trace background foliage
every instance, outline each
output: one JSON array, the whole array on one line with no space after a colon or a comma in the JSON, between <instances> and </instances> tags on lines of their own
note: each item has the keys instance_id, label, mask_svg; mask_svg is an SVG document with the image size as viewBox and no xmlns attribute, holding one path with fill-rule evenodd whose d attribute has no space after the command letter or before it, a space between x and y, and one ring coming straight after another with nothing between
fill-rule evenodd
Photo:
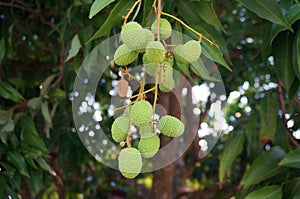
<instances>
[{"instance_id":1,"label":"background foliage","mask_svg":"<svg viewBox=\"0 0 300 199\"><path fill-rule=\"evenodd\" d=\"M151 186L157 183L158 179L152 179L152 173L140 175L136 181L125 180L118 172L98 163L94 159L83 146L76 133L72 119L71 102L73 96L72 87L77 72L84 58L99 42L112 35L120 32L122 19L134 2L125 0L97 0L93 2L89 0L62 1L54 0L34 0L23 1L15 0L0 2L0 144L0 197L25 198L74 198L82 196L86 198L112 198L118 196L122 198L149 198ZM300 76L300 9L298 0L213 1L197 0L175 0L163 2L163 11L180 18L193 28L219 44L221 50L217 50L205 41L202 42L205 54L217 63L225 84L228 99L234 99L225 107L227 121L232 131L222 137L209 155L204 159L191 158L194 150L199 152L199 147L193 145L182 159L185 163L183 168L191 168L178 189L165 182L174 198L186 197L191 198L228 198L232 196L239 198L281 198L300 198L300 152L299 148L300 130L300 95L299 90ZM146 27L151 24L155 16L151 11L153 1L143 0L136 11L136 20ZM104 120L102 124L109 127L113 120L108 115L109 96L100 100ZM201 84L204 75L183 67L179 69L183 74L193 77L195 84ZM171 19L174 29L195 37L178 23ZM99 95L104 96L112 89L112 85L103 83ZM111 75L106 73L105 81L111 81ZM173 172L174 180L178 174Z\"/></svg>"}]
</instances>

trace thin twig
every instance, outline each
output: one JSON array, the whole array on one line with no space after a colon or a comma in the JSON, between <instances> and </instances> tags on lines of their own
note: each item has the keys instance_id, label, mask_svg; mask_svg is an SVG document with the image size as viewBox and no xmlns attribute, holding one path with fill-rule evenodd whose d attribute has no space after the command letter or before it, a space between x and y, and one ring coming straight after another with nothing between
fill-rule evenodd
<instances>
[{"instance_id":1,"label":"thin twig","mask_svg":"<svg viewBox=\"0 0 300 199\"><path fill-rule=\"evenodd\" d=\"M129 10L126 16L123 16L124 21L122 26L124 26L127 22L128 19L130 15L138 4L139 2L140 4L141 0L136 0L136 2L134 4Z\"/></svg>"}]
</instances>

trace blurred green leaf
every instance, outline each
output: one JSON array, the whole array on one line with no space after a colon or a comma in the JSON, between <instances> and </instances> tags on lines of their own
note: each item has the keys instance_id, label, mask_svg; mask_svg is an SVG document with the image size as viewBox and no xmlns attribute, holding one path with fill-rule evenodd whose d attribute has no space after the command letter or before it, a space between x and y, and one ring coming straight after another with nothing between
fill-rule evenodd
<instances>
[{"instance_id":1,"label":"blurred green leaf","mask_svg":"<svg viewBox=\"0 0 300 199\"><path fill-rule=\"evenodd\" d=\"M33 133L26 130L23 134L24 134L24 140L30 145L38 149L44 153L48 153L48 150L44 142L38 135Z\"/></svg>"},{"instance_id":2,"label":"blurred green leaf","mask_svg":"<svg viewBox=\"0 0 300 199\"><path fill-rule=\"evenodd\" d=\"M41 110L45 120L51 127L52 124L52 118L49 111L48 102L46 101L42 103L41 106Z\"/></svg>"},{"instance_id":3,"label":"blurred green leaf","mask_svg":"<svg viewBox=\"0 0 300 199\"><path fill-rule=\"evenodd\" d=\"M295 73L299 80L300 80L300 27L299 27L296 33L293 45L293 68Z\"/></svg>"},{"instance_id":4,"label":"blurred green leaf","mask_svg":"<svg viewBox=\"0 0 300 199\"><path fill-rule=\"evenodd\" d=\"M55 74L48 76L45 80L41 85L40 95L44 95L50 85L56 76Z\"/></svg>"},{"instance_id":5,"label":"blurred green leaf","mask_svg":"<svg viewBox=\"0 0 300 199\"><path fill-rule=\"evenodd\" d=\"M40 97L37 97L30 99L27 104L28 107L32 109L36 110L40 109L41 105L41 99Z\"/></svg>"},{"instance_id":6,"label":"blurred green leaf","mask_svg":"<svg viewBox=\"0 0 300 199\"><path fill-rule=\"evenodd\" d=\"M189 65L191 69L194 73L200 77L201 77L206 80L211 81L219 82L222 81L216 78L211 76L210 76L209 72L205 66L202 60L201 59L200 57L198 60L193 63L192 63Z\"/></svg>"},{"instance_id":7,"label":"blurred green leaf","mask_svg":"<svg viewBox=\"0 0 300 199\"><path fill-rule=\"evenodd\" d=\"M49 172L49 173L53 173L53 171L50 165L42 158L37 158L36 161L40 167L41 168Z\"/></svg>"},{"instance_id":8,"label":"blurred green leaf","mask_svg":"<svg viewBox=\"0 0 300 199\"><path fill-rule=\"evenodd\" d=\"M65 61L67 62L68 61L72 58L75 57L78 53L81 47L81 44L77 33L73 38L71 44L71 46L69 50L68 55Z\"/></svg>"},{"instance_id":9,"label":"blurred green leaf","mask_svg":"<svg viewBox=\"0 0 300 199\"><path fill-rule=\"evenodd\" d=\"M111 3L115 1L116 0L95 0L92 5L90 9L89 17L90 19L94 16L104 8L110 4Z\"/></svg>"},{"instance_id":10,"label":"blurred green leaf","mask_svg":"<svg viewBox=\"0 0 300 199\"><path fill-rule=\"evenodd\" d=\"M214 9L214 5L213 7L214 2L212 1L202 1L200 2L192 2L192 6L195 8L197 8L198 12L196 12L204 21L213 26L216 27L220 28L224 33L225 31Z\"/></svg>"},{"instance_id":11,"label":"blurred green leaf","mask_svg":"<svg viewBox=\"0 0 300 199\"><path fill-rule=\"evenodd\" d=\"M25 116L21 118L21 123L22 127L28 131L37 135L37 132L34 121L33 120L30 116Z\"/></svg>"},{"instance_id":12,"label":"blurred green leaf","mask_svg":"<svg viewBox=\"0 0 300 199\"><path fill-rule=\"evenodd\" d=\"M294 74L292 63L292 53L293 37L291 33L286 31L287 32L280 33L276 38L273 43L273 49L274 63L276 71L286 90L289 90L293 82L295 77L295 72Z\"/></svg>"},{"instance_id":13,"label":"blurred green leaf","mask_svg":"<svg viewBox=\"0 0 300 199\"><path fill-rule=\"evenodd\" d=\"M24 158L20 153L16 152L8 152L7 154L7 158L9 162L13 164L21 174L29 178L30 178L27 167L26 162Z\"/></svg>"},{"instance_id":14,"label":"blurred green leaf","mask_svg":"<svg viewBox=\"0 0 300 199\"><path fill-rule=\"evenodd\" d=\"M4 193L6 186L6 182L4 177L1 177L0 180L0 198L4 198Z\"/></svg>"},{"instance_id":15,"label":"blurred green leaf","mask_svg":"<svg viewBox=\"0 0 300 199\"><path fill-rule=\"evenodd\" d=\"M276 132L277 114L277 102L275 98L270 94L269 94L261 100L260 107L261 128L259 133L259 137L261 141L265 143L270 140L272 139Z\"/></svg>"},{"instance_id":16,"label":"blurred green leaf","mask_svg":"<svg viewBox=\"0 0 300 199\"><path fill-rule=\"evenodd\" d=\"M237 0L241 3L247 8L255 13L260 17L268 20L272 22L283 26L287 28L292 31L292 27L291 26L283 15L283 14L276 0L254 0L250 1L246 0Z\"/></svg>"},{"instance_id":17,"label":"blurred green leaf","mask_svg":"<svg viewBox=\"0 0 300 199\"><path fill-rule=\"evenodd\" d=\"M291 167L300 169L300 149L296 149L291 151L285 156L285 158L280 161L279 166L287 167Z\"/></svg>"},{"instance_id":18,"label":"blurred green leaf","mask_svg":"<svg viewBox=\"0 0 300 199\"><path fill-rule=\"evenodd\" d=\"M55 98L60 99L64 99L66 95L65 91L61 90L63 89L56 88L58 89L55 89L49 93L49 96Z\"/></svg>"},{"instance_id":19,"label":"blurred green leaf","mask_svg":"<svg viewBox=\"0 0 300 199\"><path fill-rule=\"evenodd\" d=\"M268 186L258 190L254 191L247 195L245 199L260 199L258 198L265 199L281 199L282 197L282 190L281 186L277 185L272 185L274 186Z\"/></svg>"},{"instance_id":20,"label":"blurred green leaf","mask_svg":"<svg viewBox=\"0 0 300 199\"><path fill-rule=\"evenodd\" d=\"M24 100L23 96L15 89L13 87L6 83L0 80L0 96L6 99L11 100L15 102L19 102Z\"/></svg>"},{"instance_id":21,"label":"blurred green leaf","mask_svg":"<svg viewBox=\"0 0 300 199\"><path fill-rule=\"evenodd\" d=\"M220 159L219 174L219 181L222 182L224 181L225 177L225 176L229 176L230 174L232 164L235 158L242 152L245 139L245 136L242 134L238 134L238 135L234 137L225 149Z\"/></svg>"},{"instance_id":22,"label":"blurred green leaf","mask_svg":"<svg viewBox=\"0 0 300 199\"><path fill-rule=\"evenodd\" d=\"M252 185L256 184L282 172L282 169L277 166L278 162L285 156L285 153L281 147L276 146L272 148L271 147L270 151L264 152L259 155L255 160L248 170L245 173L241 180L240 184L246 188L247 188Z\"/></svg>"},{"instance_id":23,"label":"blurred green leaf","mask_svg":"<svg viewBox=\"0 0 300 199\"><path fill-rule=\"evenodd\" d=\"M279 146L281 146L285 151L289 151L290 150L290 146L289 139L287 135L286 130L282 121L281 118L278 117L277 120L276 131L275 135L274 135L272 140L272 144Z\"/></svg>"},{"instance_id":24,"label":"blurred green leaf","mask_svg":"<svg viewBox=\"0 0 300 199\"><path fill-rule=\"evenodd\" d=\"M12 119L8 119L7 123L1 128L1 132L10 132L14 130L15 126L14 121Z\"/></svg>"},{"instance_id":25,"label":"blurred green leaf","mask_svg":"<svg viewBox=\"0 0 300 199\"><path fill-rule=\"evenodd\" d=\"M296 195L300 193L300 177L296 177L298 178L295 178L291 180L285 184L284 183L283 190L284 199L296 199L297 197Z\"/></svg>"},{"instance_id":26,"label":"blurred green leaf","mask_svg":"<svg viewBox=\"0 0 300 199\"><path fill-rule=\"evenodd\" d=\"M5 42L5 38L3 37L0 41L0 64L2 62L5 55L6 49Z\"/></svg>"},{"instance_id":27,"label":"blurred green leaf","mask_svg":"<svg viewBox=\"0 0 300 199\"><path fill-rule=\"evenodd\" d=\"M127 14L128 10L133 4L135 2L131 1L125 0L120 0L111 11L110 15L108 17L104 23L94 35L89 39L87 43L91 42L91 41L100 37L108 33L111 29L113 27L117 25L121 22L123 21L122 16L124 16Z\"/></svg>"}]
</instances>

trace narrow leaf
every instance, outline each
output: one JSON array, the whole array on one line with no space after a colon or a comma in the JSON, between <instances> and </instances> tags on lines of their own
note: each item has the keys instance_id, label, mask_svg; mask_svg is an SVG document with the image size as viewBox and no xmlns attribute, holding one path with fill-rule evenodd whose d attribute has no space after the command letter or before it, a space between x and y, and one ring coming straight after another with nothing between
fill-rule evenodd
<instances>
[{"instance_id":1,"label":"narrow leaf","mask_svg":"<svg viewBox=\"0 0 300 199\"><path fill-rule=\"evenodd\" d=\"M51 173L52 171L52 169L50 165L42 158L37 158L36 161L40 167L41 168Z\"/></svg>"},{"instance_id":2,"label":"narrow leaf","mask_svg":"<svg viewBox=\"0 0 300 199\"><path fill-rule=\"evenodd\" d=\"M25 131L24 132L24 137L26 141L31 147L36 147L34 148L38 149L44 153L48 153L48 150L43 140L37 135L31 132Z\"/></svg>"},{"instance_id":3,"label":"narrow leaf","mask_svg":"<svg viewBox=\"0 0 300 199\"><path fill-rule=\"evenodd\" d=\"M2 97L6 99L11 100L15 102L19 102L23 100L24 100L23 96L15 89L10 85L0 80L0 97Z\"/></svg>"},{"instance_id":4,"label":"narrow leaf","mask_svg":"<svg viewBox=\"0 0 300 199\"><path fill-rule=\"evenodd\" d=\"M229 176L232 164L234 160L242 151L244 143L245 138L243 134L236 135L233 139L225 149L220 159L219 176L219 181L222 182L224 181L225 177L225 176Z\"/></svg>"},{"instance_id":5,"label":"narrow leaf","mask_svg":"<svg viewBox=\"0 0 300 199\"><path fill-rule=\"evenodd\" d=\"M69 50L68 55L65 61L67 62L68 61L72 58L76 56L79 51L81 47L81 44L77 33L73 38L71 44L71 46Z\"/></svg>"},{"instance_id":6,"label":"narrow leaf","mask_svg":"<svg viewBox=\"0 0 300 199\"><path fill-rule=\"evenodd\" d=\"M0 41L0 63L1 63L5 55L6 49L5 42L5 38L2 38Z\"/></svg>"},{"instance_id":7,"label":"narrow leaf","mask_svg":"<svg viewBox=\"0 0 300 199\"><path fill-rule=\"evenodd\" d=\"M56 76L55 74L53 75L51 75L45 79L45 80L41 85L40 95L46 94L45 93L52 82Z\"/></svg>"},{"instance_id":8,"label":"narrow leaf","mask_svg":"<svg viewBox=\"0 0 300 199\"><path fill-rule=\"evenodd\" d=\"M300 29L299 27L295 36L293 47L293 68L295 73L299 80L300 80Z\"/></svg>"},{"instance_id":9,"label":"narrow leaf","mask_svg":"<svg viewBox=\"0 0 300 199\"><path fill-rule=\"evenodd\" d=\"M273 98L270 94L261 100L260 108L261 128L259 133L259 137L261 141L265 143L266 142L272 139L276 132L277 114L277 102L275 98Z\"/></svg>"},{"instance_id":10,"label":"narrow leaf","mask_svg":"<svg viewBox=\"0 0 300 199\"><path fill-rule=\"evenodd\" d=\"M13 164L18 170L21 174L29 178L29 176L26 163L25 160L21 154L16 152L8 152L7 154L7 158L9 162Z\"/></svg>"},{"instance_id":11,"label":"narrow leaf","mask_svg":"<svg viewBox=\"0 0 300 199\"><path fill-rule=\"evenodd\" d=\"M198 12L196 12L201 18L209 24L215 27L216 27L220 28L224 33L225 31L215 11L213 6L214 2L212 1L202 1L200 2L193 2L194 7L197 8Z\"/></svg>"},{"instance_id":12,"label":"narrow leaf","mask_svg":"<svg viewBox=\"0 0 300 199\"><path fill-rule=\"evenodd\" d=\"M283 14L276 0L251 0L253 1L245 0L237 0L247 8L255 13L260 17L268 20L272 22L283 26L287 28L292 31L293 31L291 27L291 26L283 15Z\"/></svg>"},{"instance_id":13,"label":"narrow leaf","mask_svg":"<svg viewBox=\"0 0 300 199\"><path fill-rule=\"evenodd\" d=\"M294 150L293 150L287 154L287 155L284 159L280 161L279 166L287 167L291 167L300 169L300 149L296 149Z\"/></svg>"},{"instance_id":14,"label":"narrow leaf","mask_svg":"<svg viewBox=\"0 0 300 199\"><path fill-rule=\"evenodd\" d=\"M41 109L42 113L46 122L51 126L52 122L52 119L50 114L48 104L46 100L43 104L42 102Z\"/></svg>"},{"instance_id":15,"label":"narrow leaf","mask_svg":"<svg viewBox=\"0 0 300 199\"><path fill-rule=\"evenodd\" d=\"M290 33L290 32L286 31L279 34L276 38L273 43L273 49L274 63L276 71L286 90L290 90L289 89L293 83L295 76L295 74L293 70L292 61L292 53L293 37Z\"/></svg>"},{"instance_id":16,"label":"narrow leaf","mask_svg":"<svg viewBox=\"0 0 300 199\"><path fill-rule=\"evenodd\" d=\"M281 159L285 156L285 153L282 148L275 146L277 147L273 147L270 151L264 152L256 158L250 168L245 173L241 180L240 184L246 188L247 188L252 185L256 184L269 178L281 172L282 170L277 165Z\"/></svg>"},{"instance_id":17,"label":"narrow leaf","mask_svg":"<svg viewBox=\"0 0 300 199\"><path fill-rule=\"evenodd\" d=\"M285 199L296 199L297 197L296 195L300 193L300 177L298 177L293 179L288 181L288 182L284 184L283 189L283 194Z\"/></svg>"},{"instance_id":18,"label":"narrow leaf","mask_svg":"<svg viewBox=\"0 0 300 199\"><path fill-rule=\"evenodd\" d=\"M95 34L91 37L87 43L91 42L91 41L100 37L108 33L111 29L113 27L119 24L123 20L122 17L126 15L128 11L128 9L132 6L134 2L132 1L124 0L120 0L115 6L112 10L110 14L104 23Z\"/></svg>"},{"instance_id":19,"label":"narrow leaf","mask_svg":"<svg viewBox=\"0 0 300 199\"><path fill-rule=\"evenodd\" d=\"M272 185L274 186L268 186L261 189L257 190L253 192L252 192L245 197L245 199L256 199L260 198L267 199L281 199L282 197L282 190L281 186L277 185Z\"/></svg>"},{"instance_id":20,"label":"narrow leaf","mask_svg":"<svg viewBox=\"0 0 300 199\"><path fill-rule=\"evenodd\" d=\"M94 16L104 8L110 4L111 3L115 1L116 0L95 0L92 5L90 10L89 17L90 19Z\"/></svg>"},{"instance_id":21,"label":"narrow leaf","mask_svg":"<svg viewBox=\"0 0 300 199\"><path fill-rule=\"evenodd\" d=\"M210 76L209 72L205 66L202 60L201 59L200 57L196 62L192 63L189 65L191 69L194 73L200 77L201 77L206 80L211 81L219 82L222 81L214 77Z\"/></svg>"}]
</instances>

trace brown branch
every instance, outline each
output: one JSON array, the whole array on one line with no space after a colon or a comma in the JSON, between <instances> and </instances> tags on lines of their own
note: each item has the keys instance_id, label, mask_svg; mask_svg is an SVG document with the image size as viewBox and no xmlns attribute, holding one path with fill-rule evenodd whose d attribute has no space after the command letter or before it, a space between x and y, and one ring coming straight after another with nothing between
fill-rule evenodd
<instances>
[{"instance_id":1,"label":"brown branch","mask_svg":"<svg viewBox=\"0 0 300 199\"><path fill-rule=\"evenodd\" d=\"M282 114L282 118L287 135L291 143L296 147L300 147L300 144L295 140L291 134L290 130L287 126L287 120L285 114L286 116L286 111L284 99L283 93L284 95L283 86L281 81L278 76L277 79L278 87L277 92L278 90L278 99L280 107Z\"/></svg>"}]
</instances>

